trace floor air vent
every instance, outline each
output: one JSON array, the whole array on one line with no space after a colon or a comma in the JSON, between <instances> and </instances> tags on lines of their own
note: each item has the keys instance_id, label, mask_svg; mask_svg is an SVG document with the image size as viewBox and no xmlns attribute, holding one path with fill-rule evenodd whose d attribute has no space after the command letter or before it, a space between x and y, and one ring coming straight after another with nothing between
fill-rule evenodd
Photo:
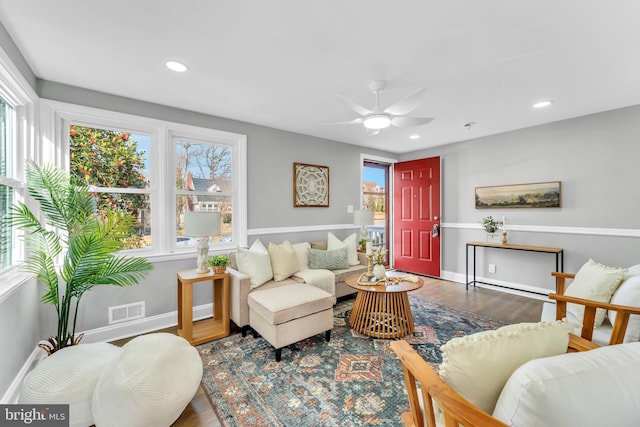
<instances>
[{"instance_id":1,"label":"floor air vent","mask_svg":"<svg viewBox=\"0 0 640 427\"><path fill-rule=\"evenodd\" d=\"M113 306L108 308L109 313L109 317L108 324L118 323L131 320L145 317L145 303L146 302L142 301L129 304L117 306Z\"/></svg>"}]
</instances>

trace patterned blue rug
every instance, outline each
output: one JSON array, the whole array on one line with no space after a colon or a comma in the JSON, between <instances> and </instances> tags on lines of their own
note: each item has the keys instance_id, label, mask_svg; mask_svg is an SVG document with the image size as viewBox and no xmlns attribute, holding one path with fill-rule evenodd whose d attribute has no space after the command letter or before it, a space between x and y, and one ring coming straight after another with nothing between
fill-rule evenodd
<instances>
[{"instance_id":1,"label":"patterned blue rug","mask_svg":"<svg viewBox=\"0 0 640 427\"><path fill-rule=\"evenodd\" d=\"M369 338L350 329L348 321L353 299L337 303L334 312L334 327L329 343L324 340L323 333L282 349L282 363L275 362L274 350L266 340L248 335L243 338L240 333L197 347L204 364L203 384L221 424L225 426L359 426L363 425L384 426L402 426L401 415L408 407L401 364L389 347L389 340ZM409 295L416 328L415 333L404 338L433 366L441 363L440 346L452 338L503 326L504 322L460 309Z\"/></svg>"}]
</instances>

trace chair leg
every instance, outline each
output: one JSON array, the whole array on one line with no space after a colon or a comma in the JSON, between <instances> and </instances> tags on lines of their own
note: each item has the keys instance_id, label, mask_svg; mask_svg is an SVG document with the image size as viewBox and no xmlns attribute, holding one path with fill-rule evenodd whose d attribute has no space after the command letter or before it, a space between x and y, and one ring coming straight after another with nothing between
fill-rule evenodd
<instances>
[{"instance_id":1,"label":"chair leg","mask_svg":"<svg viewBox=\"0 0 640 427\"><path fill-rule=\"evenodd\" d=\"M279 348L275 350L275 358L276 362L280 362L281 360L281 358L282 348Z\"/></svg>"},{"instance_id":2,"label":"chair leg","mask_svg":"<svg viewBox=\"0 0 640 427\"><path fill-rule=\"evenodd\" d=\"M330 341L331 331L332 330L327 330L325 333L325 339L328 343Z\"/></svg>"}]
</instances>

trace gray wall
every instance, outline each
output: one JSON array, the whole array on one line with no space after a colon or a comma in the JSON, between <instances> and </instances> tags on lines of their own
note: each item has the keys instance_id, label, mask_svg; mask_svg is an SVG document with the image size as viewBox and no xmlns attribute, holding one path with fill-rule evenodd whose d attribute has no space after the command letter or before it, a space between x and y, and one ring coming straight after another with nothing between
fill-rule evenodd
<instances>
[{"instance_id":1,"label":"gray wall","mask_svg":"<svg viewBox=\"0 0 640 427\"><path fill-rule=\"evenodd\" d=\"M247 135L248 229L266 229L274 227L309 227L351 223L352 217L347 211L347 204L358 208L360 197L360 154L364 152L372 155L392 157L389 153L378 151L294 133L134 100L46 81L38 80L36 85L39 96L43 98L132 114L186 124L239 133ZM193 268L195 259L156 262L152 275L137 286L122 289L110 286L99 287L84 295L78 319L78 331L97 329L107 325L108 307L145 300L147 317L173 312L177 310L176 271ZM0 319L6 327L0 330L0 340L14 350L9 364L3 363L0 375L0 395L7 388L39 339L55 334L55 314L53 307L40 304L35 282L24 286L17 295L0 304ZM293 161L330 166L330 208L292 208ZM326 231L316 232L309 233L271 234L249 236L250 242L259 236L263 241L280 242L287 238L294 242L312 239L326 239ZM194 306L212 302L211 287L196 285L194 291ZM339 237L344 237L349 230L339 229L334 232ZM9 325L21 325L19 330Z\"/></svg>"},{"instance_id":2,"label":"gray wall","mask_svg":"<svg viewBox=\"0 0 640 427\"><path fill-rule=\"evenodd\" d=\"M565 248L565 272L576 272L589 257L609 265L628 266L640 263L640 196L640 167L640 106L629 107L453 144L403 155L401 160L440 156L442 160L442 221L452 226L444 228L442 236L443 254L443 270L450 273L465 274L465 241L483 240L483 231L479 228L479 221L488 214L500 219L505 215L510 228L509 243ZM553 289L554 283L549 274L554 265L553 255L479 249L478 274L494 280ZM562 207L551 209L474 209L474 189L478 186L540 182L562 181ZM496 275L486 272L488 263L497 264ZM614 234L601 229L623 229L620 237L605 234ZM476 229L470 228L468 224L478 224ZM526 227L535 231L523 231Z\"/></svg>"}]
</instances>

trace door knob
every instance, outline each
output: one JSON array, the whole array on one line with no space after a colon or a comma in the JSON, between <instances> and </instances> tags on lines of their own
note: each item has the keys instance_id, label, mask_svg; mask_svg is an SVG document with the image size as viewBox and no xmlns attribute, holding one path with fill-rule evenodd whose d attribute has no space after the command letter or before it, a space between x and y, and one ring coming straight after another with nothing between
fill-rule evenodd
<instances>
[{"instance_id":1,"label":"door knob","mask_svg":"<svg viewBox=\"0 0 640 427\"><path fill-rule=\"evenodd\" d=\"M434 220L436 221L440 218L438 216L434 216Z\"/></svg>"}]
</instances>

